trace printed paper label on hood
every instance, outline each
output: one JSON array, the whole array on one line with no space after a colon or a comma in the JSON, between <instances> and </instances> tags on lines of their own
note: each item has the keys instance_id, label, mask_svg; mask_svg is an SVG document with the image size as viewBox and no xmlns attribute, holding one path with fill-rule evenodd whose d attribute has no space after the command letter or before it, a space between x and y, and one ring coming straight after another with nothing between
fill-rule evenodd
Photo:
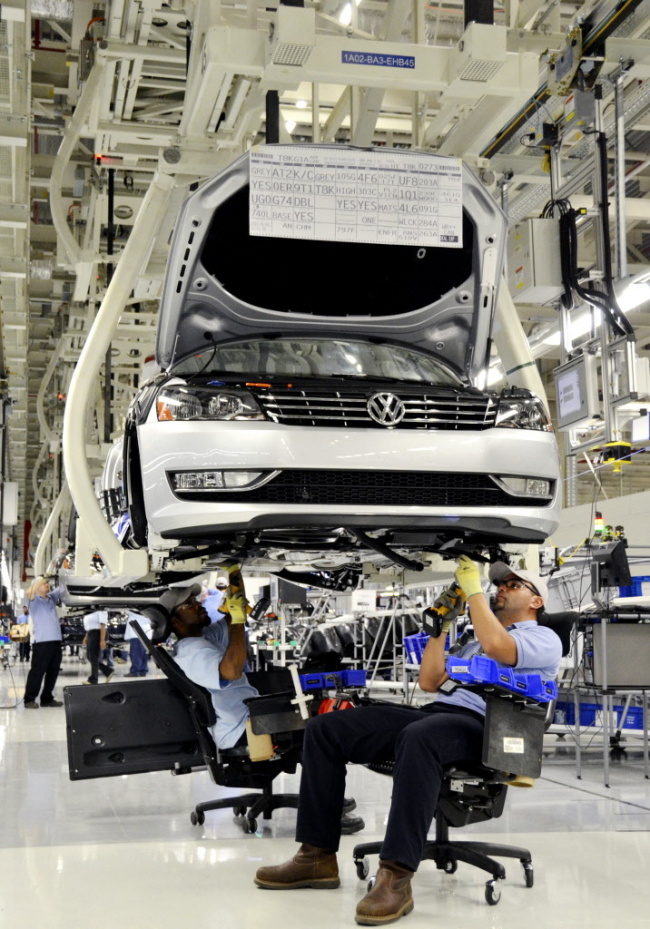
<instances>
[{"instance_id":1,"label":"printed paper label on hood","mask_svg":"<svg viewBox=\"0 0 650 929\"><path fill-rule=\"evenodd\" d=\"M385 244L462 248L462 183L460 159L404 151L392 153L320 150L302 146L280 147L268 146L250 153L250 235Z\"/></svg>"}]
</instances>

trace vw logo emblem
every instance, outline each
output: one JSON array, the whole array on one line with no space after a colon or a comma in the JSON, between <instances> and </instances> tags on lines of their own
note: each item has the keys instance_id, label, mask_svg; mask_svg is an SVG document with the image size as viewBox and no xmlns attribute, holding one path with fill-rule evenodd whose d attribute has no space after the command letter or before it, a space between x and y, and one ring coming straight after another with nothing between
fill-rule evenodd
<instances>
[{"instance_id":1,"label":"vw logo emblem","mask_svg":"<svg viewBox=\"0 0 650 929\"><path fill-rule=\"evenodd\" d=\"M403 418L406 412L404 404L397 396L391 393L376 393L367 401L367 409L370 416L374 421L383 426L390 427L397 425Z\"/></svg>"}]
</instances>

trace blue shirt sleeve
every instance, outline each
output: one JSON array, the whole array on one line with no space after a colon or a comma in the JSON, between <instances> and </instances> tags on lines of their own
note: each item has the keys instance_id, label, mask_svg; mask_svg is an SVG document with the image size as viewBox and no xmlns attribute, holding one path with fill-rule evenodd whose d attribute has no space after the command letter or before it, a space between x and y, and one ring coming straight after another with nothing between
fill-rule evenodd
<instances>
[{"instance_id":1,"label":"blue shirt sleeve","mask_svg":"<svg viewBox=\"0 0 650 929\"><path fill-rule=\"evenodd\" d=\"M64 593L65 589L64 585L61 585L54 590L47 594L47 599L50 599L55 605L59 605L61 601L62 595Z\"/></svg>"},{"instance_id":2,"label":"blue shirt sleeve","mask_svg":"<svg viewBox=\"0 0 650 929\"><path fill-rule=\"evenodd\" d=\"M212 645L222 651L222 658L228 646L229 642L229 632L226 624L219 622L206 627L203 631L203 637Z\"/></svg>"},{"instance_id":3,"label":"blue shirt sleeve","mask_svg":"<svg viewBox=\"0 0 650 929\"><path fill-rule=\"evenodd\" d=\"M514 667L518 670L525 669L540 669L549 670L555 668L556 675L562 655L562 644L557 634L547 627L539 626L520 630L514 629L510 633L516 641L517 651L517 661Z\"/></svg>"},{"instance_id":4,"label":"blue shirt sleeve","mask_svg":"<svg viewBox=\"0 0 650 929\"><path fill-rule=\"evenodd\" d=\"M196 683L213 691L221 689L221 681L219 667L223 654L221 650L216 648L203 646L199 648L195 648L188 652L179 652L177 660L189 678Z\"/></svg>"}]
</instances>

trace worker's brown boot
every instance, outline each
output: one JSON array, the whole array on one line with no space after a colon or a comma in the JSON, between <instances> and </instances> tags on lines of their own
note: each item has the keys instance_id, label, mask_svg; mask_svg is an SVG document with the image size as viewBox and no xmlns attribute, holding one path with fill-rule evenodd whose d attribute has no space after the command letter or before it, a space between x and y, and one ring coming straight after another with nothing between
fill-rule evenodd
<instances>
[{"instance_id":1,"label":"worker's brown boot","mask_svg":"<svg viewBox=\"0 0 650 929\"><path fill-rule=\"evenodd\" d=\"M323 889L338 888L340 884L336 854L314 846L303 844L292 859L280 865L259 868L254 879L257 886L267 889L282 889L317 888Z\"/></svg>"},{"instance_id":2,"label":"worker's brown boot","mask_svg":"<svg viewBox=\"0 0 650 929\"><path fill-rule=\"evenodd\" d=\"M359 903L356 910L356 923L363 925L379 925L392 922L412 911L414 906L411 890L411 880L413 872L404 868L395 862L380 860L379 867L373 887Z\"/></svg>"}]
</instances>

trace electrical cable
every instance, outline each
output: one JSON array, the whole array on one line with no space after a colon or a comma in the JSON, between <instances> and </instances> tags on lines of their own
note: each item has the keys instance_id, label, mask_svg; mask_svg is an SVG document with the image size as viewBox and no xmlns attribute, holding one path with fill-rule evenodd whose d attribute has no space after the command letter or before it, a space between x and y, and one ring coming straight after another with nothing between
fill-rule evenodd
<instances>
[{"instance_id":1,"label":"electrical cable","mask_svg":"<svg viewBox=\"0 0 650 929\"><path fill-rule=\"evenodd\" d=\"M186 377L186 383L189 384L202 375L213 362L218 347L218 343L211 334L206 332L204 335L207 340L212 341L212 352L202 368Z\"/></svg>"},{"instance_id":2,"label":"electrical cable","mask_svg":"<svg viewBox=\"0 0 650 929\"><path fill-rule=\"evenodd\" d=\"M540 215L541 218L553 218L557 210L559 217L561 273L564 292L562 298L563 306L569 310L576 308L574 293L584 302L601 311L609 325L619 336L623 336L632 341L635 339L633 328L619 307L614 291L611 261L607 203L605 198L600 205L603 221L604 281L607 288L607 293L581 285L578 275L578 238L576 218L584 214L573 209L568 199L551 200L546 203ZM601 184L605 183L604 191L607 191L606 163L603 159L602 152L606 153L606 138L604 133L599 133L597 142L600 148ZM603 180L603 164L605 176Z\"/></svg>"}]
</instances>

